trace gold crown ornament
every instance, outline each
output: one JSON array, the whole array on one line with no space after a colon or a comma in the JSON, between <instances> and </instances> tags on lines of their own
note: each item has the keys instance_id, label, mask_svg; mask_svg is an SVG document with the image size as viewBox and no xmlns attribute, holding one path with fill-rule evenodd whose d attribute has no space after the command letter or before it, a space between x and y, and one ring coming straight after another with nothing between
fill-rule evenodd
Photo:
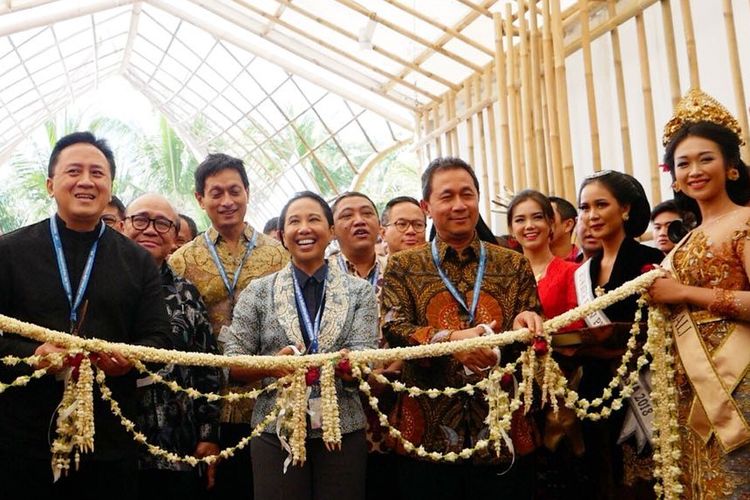
<instances>
[{"instance_id":1,"label":"gold crown ornament","mask_svg":"<svg viewBox=\"0 0 750 500\"><path fill-rule=\"evenodd\" d=\"M680 100L675 109L675 113L665 126L663 136L663 146L667 146L677 131L687 124L701 122L708 122L725 127L734 132L740 141L740 145L744 145L741 128L737 119L720 103L715 99L699 89L693 88Z\"/></svg>"}]
</instances>

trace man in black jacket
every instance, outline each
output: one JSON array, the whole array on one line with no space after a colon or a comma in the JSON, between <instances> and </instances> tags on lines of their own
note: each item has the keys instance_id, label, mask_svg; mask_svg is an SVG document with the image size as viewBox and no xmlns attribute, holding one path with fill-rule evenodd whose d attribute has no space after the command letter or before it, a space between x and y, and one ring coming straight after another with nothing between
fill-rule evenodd
<instances>
[{"instance_id":1,"label":"man in black jacket","mask_svg":"<svg viewBox=\"0 0 750 500\"><path fill-rule=\"evenodd\" d=\"M102 223L100 217L111 196L115 167L113 155L106 143L86 131L65 136L55 145L49 161L47 187L57 204L57 213L50 218L0 237L0 313L52 329L110 341L170 348L169 323L161 290L160 275L148 252ZM49 373L24 387L0 393L0 486L4 498L41 498L52 495L83 498L132 498L136 493L136 445L95 389L94 406L96 434L94 452L83 455L80 466L54 484L49 443L54 440L56 408L62 397L61 370L50 368ZM135 404L136 374L131 362L116 351L99 353L94 356L95 364L107 374L107 383L126 416L132 418ZM42 344L6 331L0 339L0 357L11 354L23 357L46 354L62 350L49 342ZM0 380L7 383L31 368L13 367L0 364Z\"/></svg>"}]
</instances>

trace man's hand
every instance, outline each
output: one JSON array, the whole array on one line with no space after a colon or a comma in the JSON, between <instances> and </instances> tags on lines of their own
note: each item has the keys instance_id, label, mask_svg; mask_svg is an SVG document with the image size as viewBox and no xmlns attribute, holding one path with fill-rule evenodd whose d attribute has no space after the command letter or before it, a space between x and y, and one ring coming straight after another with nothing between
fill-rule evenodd
<instances>
[{"instance_id":1,"label":"man's hand","mask_svg":"<svg viewBox=\"0 0 750 500\"><path fill-rule=\"evenodd\" d=\"M94 364L108 376L121 376L129 372L133 368L133 363L117 351L106 353L96 353L93 359Z\"/></svg>"},{"instance_id":2,"label":"man's hand","mask_svg":"<svg viewBox=\"0 0 750 500\"><path fill-rule=\"evenodd\" d=\"M294 368L286 367L272 369L272 373L269 375L278 379L286 376L293 373L295 371ZM295 355L294 349L290 346L286 346L277 352L275 356L284 356Z\"/></svg>"},{"instance_id":3,"label":"man's hand","mask_svg":"<svg viewBox=\"0 0 750 500\"><path fill-rule=\"evenodd\" d=\"M497 357L491 348L481 348L468 351L462 351L454 353L453 357L467 368L479 376L489 367L493 366L498 362ZM479 337L485 333L484 327L476 327L454 331L450 336L450 341L456 341ZM497 328L497 324L494 320L489 326L494 330Z\"/></svg>"},{"instance_id":4,"label":"man's hand","mask_svg":"<svg viewBox=\"0 0 750 500\"><path fill-rule=\"evenodd\" d=\"M44 343L36 348L34 355L39 356L45 356L56 353L66 353L67 350L50 343ZM48 373L53 375L58 373L65 369L65 364L53 365L48 359L41 359L35 366L36 369L42 369L46 368Z\"/></svg>"},{"instance_id":5,"label":"man's hand","mask_svg":"<svg viewBox=\"0 0 750 500\"><path fill-rule=\"evenodd\" d=\"M219 445L213 442L201 441L197 445L193 454L194 457L201 458L214 455L218 455L221 451ZM215 483L215 479L216 467L219 460L217 456L217 460L207 466L206 473L206 489L209 490L213 488Z\"/></svg>"}]
</instances>

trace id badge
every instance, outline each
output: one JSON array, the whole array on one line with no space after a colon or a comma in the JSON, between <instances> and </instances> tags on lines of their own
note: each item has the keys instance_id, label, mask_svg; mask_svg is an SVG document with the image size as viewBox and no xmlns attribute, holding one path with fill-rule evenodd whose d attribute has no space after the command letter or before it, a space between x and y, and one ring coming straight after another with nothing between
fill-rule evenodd
<instances>
[{"instance_id":1,"label":"id badge","mask_svg":"<svg viewBox=\"0 0 750 500\"><path fill-rule=\"evenodd\" d=\"M313 398L312 397L308 399L308 412L310 416L311 429L320 429L322 426L322 407L321 398L317 397Z\"/></svg>"}]
</instances>

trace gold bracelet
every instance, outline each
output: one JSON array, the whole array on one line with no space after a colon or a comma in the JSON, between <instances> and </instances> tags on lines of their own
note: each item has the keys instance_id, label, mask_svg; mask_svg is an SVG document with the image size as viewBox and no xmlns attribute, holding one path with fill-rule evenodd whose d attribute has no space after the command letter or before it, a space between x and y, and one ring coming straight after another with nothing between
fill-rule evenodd
<instances>
[{"instance_id":1,"label":"gold bracelet","mask_svg":"<svg viewBox=\"0 0 750 500\"><path fill-rule=\"evenodd\" d=\"M740 312L739 304L734 291L718 288L714 288L714 299L708 307L709 312L714 315L729 318L734 318L739 316Z\"/></svg>"}]
</instances>

